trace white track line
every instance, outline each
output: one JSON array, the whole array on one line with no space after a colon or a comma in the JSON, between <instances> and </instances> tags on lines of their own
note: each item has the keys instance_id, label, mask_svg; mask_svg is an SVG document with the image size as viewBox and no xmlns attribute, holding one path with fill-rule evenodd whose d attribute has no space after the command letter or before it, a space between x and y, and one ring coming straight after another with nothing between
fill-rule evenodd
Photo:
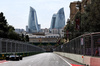
<instances>
[{"instance_id":1,"label":"white track line","mask_svg":"<svg viewBox=\"0 0 100 66\"><path fill-rule=\"evenodd\" d=\"M73 66L63 58L61 56L57 55L58 56L64 61L71 66Z\"/></svg>"}]
</instances>

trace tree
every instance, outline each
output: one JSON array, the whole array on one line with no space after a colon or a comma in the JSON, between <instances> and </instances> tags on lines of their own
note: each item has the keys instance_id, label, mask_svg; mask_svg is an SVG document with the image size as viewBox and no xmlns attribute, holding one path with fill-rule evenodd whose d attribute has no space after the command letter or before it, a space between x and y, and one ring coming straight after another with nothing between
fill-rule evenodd
<instances>
[{"instance_id":1,"label":"tree","mask_svg":"<svg viewBox=\"0 0 100 66\"><path fill-rule=\"evenodd\" d=\"M89 21L91 21L90 25L91 25L90 29L92 29L89 31L95 32L99 32L100 31L99 27L100 29L100 0L93 0L95 1L91 4L91 8L89 13L90 17L89 15Z\"/></svg>"},{"instance_id":2,"label":"tree","mask_svg":"<svg viewBox=\"0 0 100 66\"><path fill-rule=\"evenodd\" d=\"M15 30L13 26L9 25L8 27L8 31L11 32L13 32Z\"/></svg>"},{"instance_id":3,"label":"tree","mask_svg":"<svg viewBox=\"0 0 100 66\"><path fill-rule=\"evenodd\" d=\"M1 11L0 16L0 34L1 32L0 37L5 38L7 38L7 33L8 29L7 20L6 21L5 17Z\"/></svg>"},{"instance_id":4,"label":"tree","mask_svg":"<svg viewBox=\"0 0 100 66\"><path fill-rule=\"evenodd\" d=\"M99 27L100 29L100 21L99 23L100 19L100 0L92 0L92 3L87 5L87 7L85 9L85 13L83 13L82 18L82 23L84 23L83 26L84 32L99 32L100 31Z\"/></svg>"},{"instance_id":5,"label":"tree","mask_svg":"<svg viewBox=\"0 0 100 66\"><path fill-rule=\"evenodd\" d=\"M63 38L67 40L68 39L72 40L70 39L73 39L74 35L73 37L73 33L76 31L74 31L75 27L74 28L75 24L74 24L68 19L67 24L64 29L65 35L64 34L65 37Z\"/></svg>"},{"instance_id":6,"label":"tree","mask_svg":"<svg viewBox=\"0 0 100 66\"><path fill-rule=\"evenodd\" d=\"M85 12L84 13L78 12L77 11L77 15L76 13L74 20L75 19L72 25L71 21L70 23L69 21L68 23L64 29L65 33L67 31L73 33L69 36L70 40L80 35L85 33L86 32L99 32L100 31L99 27L100 29L100 0L92 0L92 3L91 4L87 4L86 9L85 7ZM75 28L76 24L75 20L78 19L80 20L80 30L76 30ZM65 37L66 39L66 34Z\"/></svg>"},{"instance_id":7,"label":"tree","mask_svg":"<svg viewBox=\"0 0 100 66\"><path fill-rule=\"evenodd\" d=\"M6 38L16 40L20 40L21 42L21 36L19 34L15 33L15 30L13 26L9 25L8 26L7 19L6 21L4 14L3 16L3 12L1 12L0 15L0 37L2 38Z\"/></svg>"},{"instance_id":8,"label":"tree","mask_svg":"<svg viewBox=\"0 0 100 66\"><path fill-rule=\"evenodd\" d=\"M9 32L8 35L9 40L10 39L17 40L21 41L20 35L14 32Z\"/></svg>"},{"instance_id":9,"label":"tree","mask_svg":"<svg viewBox=\"0 0 100 66\"><path fill-rule=\"evenodd\" d=\"M21 41L25 41L25 38L23 33L21 36Z\"/></svg>"},{"instance_id":10,"label":"tree","mask_svg":"<svg viewBox=\"0 0 100 66\"><path fill-rule=\"evenodd\" d=\"M29 36L27 34L25 37L26 42L29 42Z\"/></svg>"}]
</instances>

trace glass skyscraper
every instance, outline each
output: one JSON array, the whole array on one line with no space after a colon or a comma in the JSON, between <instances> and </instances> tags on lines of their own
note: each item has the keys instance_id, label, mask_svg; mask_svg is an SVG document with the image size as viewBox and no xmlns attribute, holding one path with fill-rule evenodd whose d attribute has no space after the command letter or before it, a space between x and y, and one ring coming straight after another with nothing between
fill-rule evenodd
<instances>
[{"instance_id":1,"label":"glass skyscraper","mask_svg":"<svg viewBox=\"0 0 100 66\"><path fill-rule=\"evenodd\" d=\"M58 13L53 15L52 17L50 29L60 29L64 28L65 24L65 19L64 8L61 8L58 12Z\"/></svg>"},{"instance_id":2,"label":"glass skyscraper","mask_svg":"<svg viewBox=\"0 0 100 66\"><path fill-rule=\"evenodd\" d=\"M50 29L54 29L55 27L56 15L57 14L53 14L52 18L51 23Z\"/></svg>"},{"instance_id":3,"label":"glass skyscraper","mask_svg":"<svg viewBox=\"0 0 100 66\"><path fill-rule=\"evenodd\" d=\"M31 6L30 8L29 18L28 25L28 31L32 33L35 32L39 32L40 28L40 25L38 24L37 15L35 9L34 10Z\"/></svg>"},{"instance_id":4,"label":"glass skyscraper","mask_svg":"<svg viewBox=\"0 0 100 66\"><path fill-rule=\"evenodd\" d=\"M64 28L65 24L65 19L64 8L61 8L58 12L56 16L55 27L56 29L60 29Z\"/></svg>"}]
</instances>

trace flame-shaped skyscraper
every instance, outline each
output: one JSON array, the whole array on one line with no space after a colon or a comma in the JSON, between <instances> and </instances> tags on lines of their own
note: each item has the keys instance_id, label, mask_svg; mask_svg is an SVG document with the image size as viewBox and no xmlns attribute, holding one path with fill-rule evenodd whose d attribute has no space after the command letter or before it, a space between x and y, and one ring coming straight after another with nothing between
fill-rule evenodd
<instances>
[{"instance_id":1,"label":"flame-shaped skyscraper","mask_svg":"<svg viewBox=\"0 0 100 66\"><path fill-rule=\"evenodd\" d=\"M35 32L39 32L40 28L40 25L38 23L37 16L36 12L34 8L30 7L29 19L28 24L28 32L32 32L31 33Z\"/></svg>"},{"instance_id":2,"label":"flame-shaped skyscraper","mask_svg":"<svg viewBox=\"0 0 100 66\"><path fill-rule=\"evenodd\" d=\"M52 18L51 23L50 29L63 29L65 25L65 19L64 8L61 8L58 12L57 14L53 14Z\"/></svg>"},{"instance_id":3,"label":"flame-shaped skyscraper","mask_svg":"<svg viewBox=\"0 0 100 66\"><path fill-rule=\"evenodd\" d=\"M65 24L65 19L64 8L61 8L58 12L56 16L55 28L57 29L61 29L64 28Z\"/></svg>"},{"instance_id":4,"label":"flame-shaped skyscraper","mask_svg":"<svg viewBox=\"0 0 100 66\"><path fill-rule=\"evenodd\" d=\"M54 29L55 27L56 18L56 14L53 14L52 18L51 23L50 29Z\"/></svg>"}]
</instances>

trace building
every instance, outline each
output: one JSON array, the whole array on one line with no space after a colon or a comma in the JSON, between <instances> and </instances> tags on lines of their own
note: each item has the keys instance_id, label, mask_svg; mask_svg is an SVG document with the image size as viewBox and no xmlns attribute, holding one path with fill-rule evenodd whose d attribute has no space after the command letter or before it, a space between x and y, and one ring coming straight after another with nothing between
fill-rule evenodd
<instances>
[{"instance_id":1,"label":"building","mask_svg":"<svg viewBox=\"0 0 100 66\"><path fill-rule=\"evenodd\" d=\"M85 11L84 6L85 8L87 4L91 4L91 0L82 0L82 1L81 5L85 5L83 6L82 7L82 12L84 12Z\"/></svg>"},{"instance_id":2,"label":"building","mask_svg":"<svg viewBox=\"0 0 100 66\"><path fill-rule=\"evenodd\" d=\"M40 30L40 25L38 24L37 15L35 9L34 10L31 6L30 9L29 18L28 25L28 29L29 33L39 32Z\"/></svg>"},{"instance_id":3,"label":"building","mask_svg":"<svg viewBox=\"0 0 100 66\"><path fill-rule=\"evenodd\" d=\"M52 18L51 23L50 29L54 29L55 27L56 18L56 14L53 14Z\"/></svg>"},{"instance_id":4,"label":"building","mask_svg":"<svg viewBox=\"0 0 100 66\"><path fill-rule=\"evenodd\" d=\"M52 29L50 30L52 34L58 34L58 31L60 30L56 29Z\"/></svg>"},{"instance_id":5,"label":"building","mask_svg":"<svg viewBox=\"0 0 100 66\"><path fill-rule=\"evenodd\" d=\"M75 16L78 11L78 9L76 7L77 2L75 1L76 2L71 2L70 5L70 21L73 21Z\"/></svg>"},{"instance_id":6,"label":"building","mask_svg":"<svg viewBox=\"0 0 100 66\"><path fill-rule=\"evenodd\" d=\"M57 34L53 34L41 35L34 35L30 34L29 37L29 42L36 43L56 43L57 39L58 37L59 39L59 35Z\"/></svg>"},{"instance_id":7,"label":"building","mask_svg":"<svg viewBox=\"0 0 100 66\"><path fill-rule=\"evenodd\" d=\"M15 29L15 32L19 34L25 34L26 33L24 29Z\"/></svg>"},{"instance_id":8,"label":"building","mask_svg":"<svg viewBox=\"0 0 100 66\"><path fill-rule=\"evenodd\" d=\"M42 25L38 24L39 32L41 30L41 26Z\"/></svg>"},{"instance_id":9,"label":"building","mask_svg":"<svg viewBox=\"0 0 100 66\"><path fill-rule=\"evenodd\" d=\"M26 26L26 32L29 32L28 26Z\"/></svg>"},{"instance_id":10,"label":"building","mask_svg":"<svg viewBox=\"0 0 100 66\"><path fill-rule=\"evenodd\" d=\"M46 29L41 29L41 33L42 32L46 34L49 34L50 33L49 29L45 28Z\"/></svg>"},{"instance_id":11,"label":"building","mask_svg":"<svg viewBox=\"0 0 100 66\"><path fill-rule=\"evenodd\" d=\"M65 24L65 19L64 8L61 8L58 12L56 16L55 27L55 29L60 29L64 28Z\"/></svg>"},{"instance_id":12,"label":"building","mask_svg":"<svg viewBox=\"0 0 100 66\"><path fill-rule=\"evenodd\" d=\"M63 30L65 29L51 29L51 34L58 34L60 38L64 37L64 33Z\"/></svg>"},{"instance_id":13,"label":"building","mask_svg":"<svg viewBox=\"0 0 100 66\"><path fill-rule=\"evenodd\" d=\"M75 16L77 13L78 11L79 13L79 9L76 8L77 2L78 4L78 1L74 1L75 2L71 2L70 5L70 20L71 22L74 21ZM91 0L81 0L83 1L79 1L80 3L81 5L81 12L82 14L85 10L84 7L85 9L86 5L91 3Z\"/></svg>"},{"instance_id":14,"label":"building","mask_svg":"<svg viewBox=\"0 0 100 66\"><path fill-rule=\"evenodd\" d=\"M64 36L64 29L60 29L59 32L61 38L65 37Z\"/></svg>"},{"instance_id":15,"label":"building","mask_svg":"<svg viewBox=\"0 0 100 66\"><path fill-rule=\"evenodd\" d=\"M64 8L61 8L58 12L57 14L53 14L51 22L50 31L51 34L58 34L60 38L64 36L64 33L62 31L65 25L65 19Z\"/></svg>"}]
</instances>

